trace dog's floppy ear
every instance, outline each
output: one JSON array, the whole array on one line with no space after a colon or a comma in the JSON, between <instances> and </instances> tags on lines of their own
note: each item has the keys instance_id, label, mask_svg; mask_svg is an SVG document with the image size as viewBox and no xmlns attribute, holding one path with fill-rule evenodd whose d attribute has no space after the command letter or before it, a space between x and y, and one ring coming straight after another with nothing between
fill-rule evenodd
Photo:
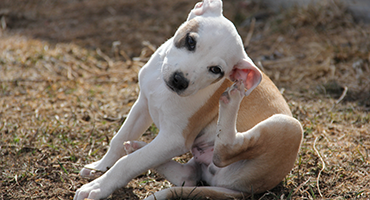
<instances>
[{"instance_id":1,"label":"dog's floppy ear","mask_svg":"<svg viewBox=\"0 0 370 200\"><path fill-rule=\"evenodd\" d=\"M188 21L197 16L206 15L210 15L221 16L222 14L222 1L220 0L203 0L202 2L198 2L195 6L191 11L188 16L187 21Z\"/></svg>"},{"instance_id":2,"label":"dog's floppy ear","mask_svg":"<svg viewBox=\"0 0 370 200\"><path fill-rule=\"evenodd\" d=\"M242 80L247 91L245 92L245 96L248 96L258 85L261 82L262 78L262 74L260 70L256 67L252 60L248 57L247 57L238 62L233 68L233 69L229 77L232 81L235 81Z\"/></svg>"}]
</instances>

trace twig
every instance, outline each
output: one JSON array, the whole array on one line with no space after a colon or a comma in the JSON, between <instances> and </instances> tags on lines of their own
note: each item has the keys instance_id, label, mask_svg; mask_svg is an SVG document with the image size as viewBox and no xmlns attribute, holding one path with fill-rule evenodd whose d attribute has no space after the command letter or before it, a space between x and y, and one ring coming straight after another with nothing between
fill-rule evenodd
<instances>
[{"instance_id":1,"label":"twig","mask_svg":"<svg viewBox=\"0 0 370 200\"><path fill-rule=\"evenodd\" d=\"M153 45L148 41L143 41L142 44L143 45L147 47L152 51L155 52L156 51L156 47Z\"/></svg>"},{"instance_id":2,"label":"twig","mask_svg":"<svg viewBox=\"0 0 370 200\"><path fill-rule=\"evenodd\" d=\"M310 178L306 181L300 184L295 190L292 194L293 195L297 193L298 191L299 190L311 180L311 177L308 177Z\"/></svg>"},{"instance_id":3,"label":"twig","mask_svg":"<svg viewBox=\"0 0 370 200\"><path fill-rule=\"evenodd\" d=\"M313 145L313 148L318 155L321 161L323 166L322 165L322 169L319 172L317 179L317 188L319 193L322 198L323 198L323 196L320 189L319 182L320 177L322 172L326 167L326 165L321 155L317 149L316 147L316 143L319 137L316 137Z\"/></svg>"},{"instance_id":4,"label":"twig","mask_svg":"<svg viewBox=\"0 0 370 200\"><path fill-rule=\"evenodd\" d=\"M98 48L96 51L98 55L102 57L108 64L108 67L112 67L113 66L113 62L110 58L110 57L105 54Z\"/></svg>"},{"instance_id":5,"label":"twig","mask_svg":"<svg viewBox=\"0 0 370 200\"><path fill-rule=\"evenodd\" d=\"M121 43L120 41L114 41L112 44L112 51L113 51L115 55L115 59L118 60L118 59L119 55L118 57L119 51L118 46L122 44Z\"/></svg>"},{"instance_id":6,"label":"twig","mask_svg":"<svg viewBox=\"0 0 370 200\"><path fill-rule=\"evenodd\" d=\"M247 48L248 47L253 34L256 21L255 17L254 19L253 17L251 21L250 29L245 40L244 47L245 48Z\"/></svg>"},{"instance_id":7,"label":"twig","mask_svg":"<svg viewBox=\"0 0 370 200\"><path fill-rule=\"evenodd\" d=\"M343 100L347 93L348 89L349 88L345 86L344 89L344 90L341 95L340 97L336 102L336 104L338 104Z\"/></svg>"},{"instance_id":8,"label":"twig","mask_svg":"<svg viewBox=\"0 0 370 200\"><path fill-rule=\"evenodd\" d=\"M131 59L124 50L120 50L119 53L122 57L123 55L123 57L126 61L126 63L129 67L130 65L131 67L132 61Z\"/></svg>"},{"instance_id":9,"label":"twig","mask_svg":"<svg viewBox=\"0 0 370 200\"><path fill-rule=\"evenodd\" d=\"M6 21L5 16L2 16L0 20L1 22L1 27L4 31L7 27L7 25Z\"/></svg>"},{"instance_id":10,"label":"twig","mask_svg":"<svg viewBox=\"0 0 370 200\"><path fill-rule=\"evenodd\" d=\"M17 173L14 177L15 181L16 181L16 185L18 185L25 194L26 192L20 184L19 184L18 180L18 176ZM13 185L13 187L14 187L14 186Z\"/></svg>"},{"instance_id":11,"label":"twig","mask_svg":"<svg viewBox=\"0 0 370 200\"><path fill-rule=\"evenodd\" d=\"M262 61L264 63L262 64L269 65L274 65L283 63L287 62L291 62L296 60L296 57L294 56L290 56L292 57L287 57L276 60L266 60Z\"/></svg>"},{"instance_id":12,"label":"twig","mask_svg":"<svg viewBox=\"0 0 370 200\"><path fill-rule=\"evenodd\" d=\"M335 106L341 102L345 97L348 91L348 87L346 86L345 85L344 90L338 100L336 100L336 101L333 106L332 106L330 110L332 111L335 107Z\"/></svg>"}]
</instances>

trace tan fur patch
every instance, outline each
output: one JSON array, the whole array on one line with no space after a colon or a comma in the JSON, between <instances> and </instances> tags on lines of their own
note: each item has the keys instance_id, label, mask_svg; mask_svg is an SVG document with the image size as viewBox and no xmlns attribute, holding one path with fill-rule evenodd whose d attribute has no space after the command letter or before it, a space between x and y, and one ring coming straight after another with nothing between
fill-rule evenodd
<instances>
[{"instance_id":1,"label":"tan fur patch","mask_svg":"<svg viewBox=\"0 0 370 200\"><path fill-rule=\"evenodd\" d=\"M286 102L272 81L264 74L262 74L262 81L249 96L244 98L241 103L238 113L237 122L236 124L238 132L244 132L250 129L260 122L275 114L281 113L291 116L290 110ZM185 144L188 149L190 149L193 142L202 129L214 120L217 120L219 108L219 98L224 91L233 84L230 80L226 79L221 86L207 101L189 120L189 122L182 134L185 139Z\"/></svg>"},{"instance_id":2,"label":"tan fur patch","mask_svg":"<svg viewBox=\"0 0 370 200\"><path fill-rule=\"evenodd\" d=\"M186 39L186 37L188 33L192 34L193 33L197 33L199 29L199 23L197 20L193 19L189 21L187 21L185 26L181 27L178 32L175 36L174 39L174 43L177 48L181 48L185 47Z\"/></svg>"},{"instance_id":3,"label":"tan fur patch","mask_svg":"<svg viewBox=\"0 0 370 200\"><path fill-rule=\"evenodd\" d=\"M237 123L237 128L238 132L244 132L250 129L260 122L275 114L285 114L291 117L291 112L288 105L278 89L275 85L269 78L269 77L262 73L262 79L261 83L257 86L249 96L245 97L242 101L238 112Z\"/></svg>"}]
</instances>

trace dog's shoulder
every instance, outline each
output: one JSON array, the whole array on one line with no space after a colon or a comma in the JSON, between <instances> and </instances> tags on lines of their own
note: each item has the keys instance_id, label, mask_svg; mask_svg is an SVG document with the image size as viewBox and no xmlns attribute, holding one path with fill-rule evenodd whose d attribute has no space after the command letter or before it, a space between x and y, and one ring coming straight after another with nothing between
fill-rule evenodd
<instances>
[{"instance_id":1,"label":"dog's shoulder","mask_svg":"<svg viewBox=\"0 0 370 200\"><path fill-rule=\"evenodd\" d=\"M287 103L282 95L276 86L271 80L268 76L262 73L262 79L261 83L257 86L251 94L242 100L238 114L238 118L237 123L238 131L244 131L248 130L260 122L275 114L285 114L291 116L291 112Z\"/></svg>"}]
</instances>

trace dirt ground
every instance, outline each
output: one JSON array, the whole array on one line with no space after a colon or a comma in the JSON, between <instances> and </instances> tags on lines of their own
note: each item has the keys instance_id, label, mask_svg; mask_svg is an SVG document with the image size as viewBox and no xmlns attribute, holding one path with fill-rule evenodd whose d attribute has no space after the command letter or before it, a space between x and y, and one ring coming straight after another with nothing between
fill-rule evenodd
<instances>
[{"instance_id":1,"label":"dirt ground","mask_svg":"<svg viewBox=\"0 0 370 200\"><path fill-rule=\"evenodd\" d=\"M119 128L138 95L137 73L158 46L173 35L197 0L136 0L67 0L59 1L37 0L30 1L14 0L1 0L0 5L0 160L1 178L0 199L73 199L74 191L92 179L82 179L77 173L84 165L97 160L103 156L113 135ZM224 1L224 15L235 23L244 41L248 54L255 62L276 84L287 100L294 116L302 123L305 131L302 146L294 168L277 187L262 194L255 194L248 199L370 199L370 193L370 41L370 26L354 20L344 7L334 1L324 1L320 5L282 10L278 13L272 13L261 4L247 0ZM116 191L107 199L141 199L157 191L173 185L150 169L131 181L127 186ZM153 124L143 135L142 140L149 141L159 132ZM185 163L191 156L187 154L174 159Z\"/></svg>"}]
</instances>

